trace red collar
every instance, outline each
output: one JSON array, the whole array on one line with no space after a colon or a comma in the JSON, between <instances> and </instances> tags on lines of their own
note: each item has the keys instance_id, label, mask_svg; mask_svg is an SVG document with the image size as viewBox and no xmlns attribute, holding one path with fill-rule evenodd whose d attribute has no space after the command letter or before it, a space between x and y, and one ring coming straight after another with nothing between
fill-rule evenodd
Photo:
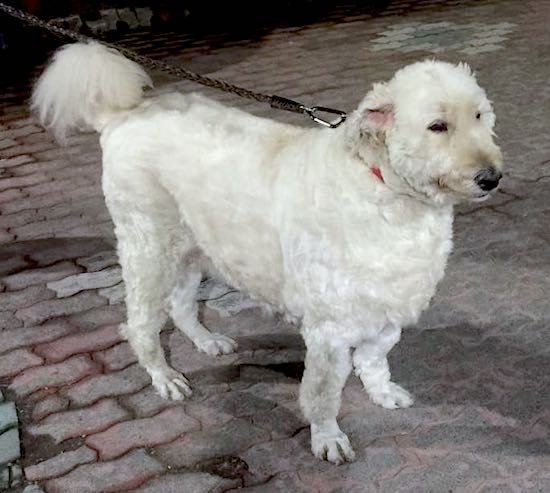
<instances>
[{"instance_id":1,"label":"red collar","mask_svg":"<svg viewBox=\"0 0 550 493\"><path fill-rule=\"evenodd\" d=\"M381 171L379 167L377 166L372 166L371 169L372 173L383 183L385 182Z\"/></svg>"}]
</instances>

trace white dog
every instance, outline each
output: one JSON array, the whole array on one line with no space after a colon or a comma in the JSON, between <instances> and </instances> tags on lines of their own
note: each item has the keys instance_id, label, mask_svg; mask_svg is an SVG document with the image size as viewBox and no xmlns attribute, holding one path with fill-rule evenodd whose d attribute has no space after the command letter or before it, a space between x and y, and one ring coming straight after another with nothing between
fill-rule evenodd
<instances>
[{"instance_id":1,"label":"white dog","mask_svg":"<svg viewBox=\"0 0 550 493\"><path fill-rule=\"evenodd\" d=\"M255 117L196 95L171 94L148 99L141 96L150 79L140 67L113 50L94 42L63 47L36 84L32 102L43 123L61 137L74 128L100 131L103 154L103 190L114 224L127 295L127 338L162 398L179 399L192 393L185 377L167 364L158 337L169 314L178 328L201 350L211 355L235 351L234 340L211 332L198 321L195 294L204 273L214 273L255 298L301 321L307 351L300 393L301 408L311 425L312 451L318 457L337 463L355 458L351 444L336 422L342 389L353 367L373 402L389 409L411 406L411 394L391 380L386 355L400 339L401 327L415 323L432 298L452 247L453 205L462 200L484 200L499 184L502 157L492 138L495 118L490 103L467 65L427 61L404 67L387 83L376 83L346 123L337 129L303 128Z\"/></svg>"}]
</instances>

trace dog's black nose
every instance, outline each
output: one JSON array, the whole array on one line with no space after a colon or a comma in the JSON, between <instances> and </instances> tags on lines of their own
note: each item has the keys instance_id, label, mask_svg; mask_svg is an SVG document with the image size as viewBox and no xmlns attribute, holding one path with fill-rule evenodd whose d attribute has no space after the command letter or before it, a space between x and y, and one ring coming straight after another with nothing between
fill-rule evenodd
<instances>
[{"instance_id":1,"label":"dog's black nose","mask_svg":"<svg viewBox=\"0 0 550 493\"><path fill-rule=\"evenodd\" d=\"M489 191L494 189L498 186L499 182L502 177L502 173L494 167L491 166L480 171L474 178L474 180L480 189L484 191Z\"/></svg>"}]
</instances>

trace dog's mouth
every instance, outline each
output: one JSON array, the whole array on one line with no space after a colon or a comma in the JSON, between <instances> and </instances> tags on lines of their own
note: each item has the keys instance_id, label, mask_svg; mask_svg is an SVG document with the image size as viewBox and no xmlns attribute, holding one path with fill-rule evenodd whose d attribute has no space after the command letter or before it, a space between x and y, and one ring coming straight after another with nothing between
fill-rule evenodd
<instances>
[{"instance_id":1,"label":"dog's mouth","mask_svg":"<svg viewBox=\"0 0 550 493\"><path fill-rule=\"evenodd\" d=\"M488 200L493 194L496 189L489 191L480 191L477 186L474 191L471 187L459 189L454 187L450 186L442 176L436 180L436 186L440 192L457 196L464 200L475 202L482 202Z\"/></svg>"},{"instance_id":2,"label":"dog's mouth","mask_svg":"<svg viewBox=\"0 0 550 493\"><path fill-rule=\"evenodd\" d=\"M485 193L478 196L476 196L470 199L473 202L477 202L477 203L486 201L486 200L490 198L492 194L490 193Z\"/></svg>"}]
</instances>

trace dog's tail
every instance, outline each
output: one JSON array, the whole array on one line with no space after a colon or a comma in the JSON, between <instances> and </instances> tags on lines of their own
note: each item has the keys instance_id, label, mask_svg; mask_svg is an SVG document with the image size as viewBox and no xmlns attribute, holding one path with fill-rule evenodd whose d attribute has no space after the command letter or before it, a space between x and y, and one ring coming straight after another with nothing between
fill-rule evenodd
<instances>
[{"instance_id":1,"label":"dog's tail","mask_svg":"<svg viewBox=\"0 0 550 493\"><path fill-rule=\"evenodd\" d=\"M152 86L151 79L141 67L118 52L97 42L93 41L86 43L78 43L64 46L55 53L52 60L35 85L32 96L31 108L36 111L43 125L54 132L57 138L62 139L73 130L92 130L101 131L103 127L116 112L134 107L141 102L143 87Z\"/></svg>"}]
</instances>

